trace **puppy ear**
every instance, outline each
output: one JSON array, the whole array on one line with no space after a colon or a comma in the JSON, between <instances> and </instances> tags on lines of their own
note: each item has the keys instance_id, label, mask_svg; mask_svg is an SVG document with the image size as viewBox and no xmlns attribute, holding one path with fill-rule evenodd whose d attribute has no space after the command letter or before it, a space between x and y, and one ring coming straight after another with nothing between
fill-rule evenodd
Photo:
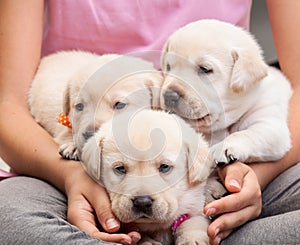
<instances>
[{"instance_id":1,"label":"puppy ear","mask_svg":"<svg viewBox=\"0 0 300 245\"><path fill-rule=\"evenodd\" d=\"M71 101L70 94L70 87L69 82L63 94L63 111L65 115L69 115L70 109L71 109L70 106Z\"/></svg>"},{"instance_id":2,"label":"puppy ear","mask_svg":"<svg viewBox=\"0 0 300 245\"><path fill-rule=\"evenodd\" d=\"M246 91L262 79L267 75L267 66L263 59L262 55L257 53L256 51L237 49L232 50L232 55L234 62L230 85L232 91L237 93Z\"/></svg>"},{"instance_id":3,"label":"puppy ear","mask_svg":"<svg viewBox=\"0 0 300 245\"><path fill-rule=\"evenodd\" d=\"M163 79L162 75L158 72L153 72L155 73L151 74L150 78L145 81L146 85L150 92L152 98L151 103L151 109L156 110L160 109L160 90L162 86L163 80Z\"/></svg>"},{"instance_id":4,"label":"puppy ear","mask_svg":"<svg viewBox=\"0 0 300 245\"><path fill-rule=\"evenodd\" d=\"M199 183L205 180L209 175L211 171L212 161L210 160L209 153L209 148L207 143L204 139L201 133L196 134L197 139L196 140L192 140L190 139L195 137L189 137L189 138L186 144L187 146L187 152L188 170L188 174L189 182L191 185Z\"/></svg>"},{"instance_id":5,"label":"puppy ear","mask_svg":"<svg viewBox=\"0 0 300 245\"><path fill-rule=\"evenodd\" d=\"M165 65L166 67L165 61L165 57L169 50L169 42L167 41L164 45L162 50L160 64L161 62L161 70L164 70Z\"/></svg>"},{"instance_id":6,"label":"puppy ear","mask_svg":"<svg viewBox=\"0 0 300 245\"><path fill-rule=\"evenodd\" d=\"M84 168L87 172L93 179L97 181L101 181L101 171L102 153L102 142L103 138L96 135L88 139L83 148L81 156L81 161L83 165Z\"/></svg>"}]
</instances>

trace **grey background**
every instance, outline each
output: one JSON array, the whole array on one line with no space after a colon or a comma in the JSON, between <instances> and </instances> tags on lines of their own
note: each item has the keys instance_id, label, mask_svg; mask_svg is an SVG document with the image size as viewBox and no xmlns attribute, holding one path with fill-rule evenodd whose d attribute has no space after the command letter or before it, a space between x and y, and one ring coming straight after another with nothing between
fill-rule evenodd
<instances>
[{"instance_id":1,"label":"grey background","mask_svg":"<svg viewBox=\"0 0 300 245\"><path fill-rule=\"evenodd\" d=\"M250 25L250 30L254 35L259 43L262 47L264 52L265 58L265 60L269 63L273 63L277 61L277 57L273 42L272 33L270 27L269 19L266 5L266 1L262 0L253 0L252 13Z\"/></svg>"}]
</instances>

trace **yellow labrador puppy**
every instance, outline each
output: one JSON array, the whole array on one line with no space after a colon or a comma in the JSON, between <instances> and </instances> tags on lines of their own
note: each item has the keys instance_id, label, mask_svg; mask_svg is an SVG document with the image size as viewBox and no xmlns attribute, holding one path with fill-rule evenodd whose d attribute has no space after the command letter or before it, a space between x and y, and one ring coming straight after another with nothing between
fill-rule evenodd
<instances>
[{"instance_id":1,"label":"yellow labrador puppy","mask_svg":"<svg viewBox=\"0 0 300 245\"><path fill-rule=\"evenodd\" d=\"M292 92L289 82L280 71L270 67L264 62L261 49L251 34L244 30L231 24L215 20L202 20L189 24L178 30L170 36L165 45L161 60L165 76L161 96L161 105L163 109L178 114L193 126L197 131L205 133L207 138L212 143L211 154L218 165L223 165L238 160L247 162L276 160L282 157L290 147L290 137L287 123L288 105Z\"/></svg>"},{"instance_id":2,"label":"yellow labrador puppy","mask_svg":"<svg viewBox=\"0 0 300 245\"><path fill-rule=\"evenodd\" d=\"M32 84L29 95L29 104L31 112L37 122L43 126L54 138L56 142L60 145L60 154L66 158L78 160L80 156L80 152L83 145L87 138L104 122L113 116L114 113L118 113L124 110L136 108L149 108L159 106L159 90L162 79L151 63L139 58L110 54L99 56L91 53L78 51L67 51L50 55L42 59L41 63ZM64 126L55 121L58 115L61 116L57 119L66 126Z\"/></svg>"},{"instance_id":3,"label":"yellow labrador puppy","mask_svg":"<svg viewBox=\"0 0 300 245\"><path fill-rule=\"evenodd\" d=\"M127 228L133 226L138 228L143 236L139 244L172 244L175 237L175 244L208 244L207 228L209 222L203 213L205 183L211 169L211 162L208 158L208 145L201 135L194 130L178 116L161 111L149 110L134 111L121 113L102 125L95 135L89 139L84 146L81 160L88 173L97 181L105 186L110 196L113 212Z\"/></svg>"}]
</instances>

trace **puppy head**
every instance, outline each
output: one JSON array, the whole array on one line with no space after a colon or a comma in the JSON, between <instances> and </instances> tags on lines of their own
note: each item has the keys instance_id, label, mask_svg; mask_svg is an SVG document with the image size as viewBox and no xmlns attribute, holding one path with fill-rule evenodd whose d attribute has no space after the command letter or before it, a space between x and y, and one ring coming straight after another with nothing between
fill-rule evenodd
<instances>
[{"instance_id":1,"label":"puppy head","mask_svg":"<svg viewBox=\"0 0 300 245\"><path fill-rule=\"evenodd\" d=\"M145 61L141 59L127 56L109 55L104 55L99 58L98 62L90 65L76 74L74 80L70 81L69 86L65 94L65 103L64 108L65 114L70 115L72 119L73 132L78 150L81 151L83 145L93 132L99 128L102 123L108 120L114 115L126 110L156 107L159 105L159 99L160 89L162 81L162 77L159 72L154 69L152 63Z\"/></svg>"},{"instance_id":2,"label":"puppy head","mask_svg":"<svg viewBox=\"0 0 300 245\"><path fill-rule=\"evenodd\" d=\"M137 111L128 111L116 116L102 125L95 135L88 140L83 149L82 162L89 174L96 180L104 184L110 196L112 204L112 210L123 223L134 223L142 229L148 224L147 229L156 229L169 227L172 222L181 214L181 204L179 200L189 189L205 181L210 172L211 163L208 158L208 147L201 135L197 133L179 117L162 112L150 110Z\"/></svg>"},{"instance_id":3,"label":"puppy head","mask_svg":"<svg viewBox=\"0 0 300 245\"><path fill-rule=\"evenodd\" d=\"M161 100L161 107L167 110L175 112L184 118L201 131L217 130L223 128L225 128L233 122L229 120L220 122L220 118L224 118L223 114L226 113L234 107L239 107L241 103L241 98L249 97L250 92L267 74L267 66L264 61L262 55L262 50L252 36L244 30L231 24L215 20L202 20L190 24L180 29L171 35L164 47L164 51L161 58L162 66L165 77L162 89Z\"/></svg>"}]
</instances>

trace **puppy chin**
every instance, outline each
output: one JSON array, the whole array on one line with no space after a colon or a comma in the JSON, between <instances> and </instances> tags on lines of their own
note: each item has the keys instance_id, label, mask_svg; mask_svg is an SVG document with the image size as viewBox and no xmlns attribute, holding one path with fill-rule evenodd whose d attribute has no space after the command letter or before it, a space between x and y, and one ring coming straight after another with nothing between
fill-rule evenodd
<instances>
[{"instance_id":1,"label":"puppy chin","mask_svg":"<svg viewBox=\"0 0 300 245\"><path fill-rule=\"evenodd\" d=\"M197 110L189 109L191 107L178 106L177 108L169 107L165 107L163 108L164 110L170 112L168 113L173 113L179 116L187 122L192 127L198 132L206 133L210 132L214 122L215 122L217 117L204 111L201 112Z\"/></svg>"},{"instance_id":2,"label":"puppy chin","mask_svg":"<svg viewBox=\"0 0 300 245\"><path fill-rule=\"evenodd\" d=\"M137 210L134 206L132 201L132 197L120 194L114 194L110 193L110 196L112 204L112 210L118 219L123 223L133 223L142 228L144 224L149 228L148 226L150 223L154 231L163 227L169 227L177 217L177 213L178 205L176 201L169 202L162 200L155 199L153 203L153 208L152 206L151 212L144 212Z\"/></svg>"}]
</instances>

